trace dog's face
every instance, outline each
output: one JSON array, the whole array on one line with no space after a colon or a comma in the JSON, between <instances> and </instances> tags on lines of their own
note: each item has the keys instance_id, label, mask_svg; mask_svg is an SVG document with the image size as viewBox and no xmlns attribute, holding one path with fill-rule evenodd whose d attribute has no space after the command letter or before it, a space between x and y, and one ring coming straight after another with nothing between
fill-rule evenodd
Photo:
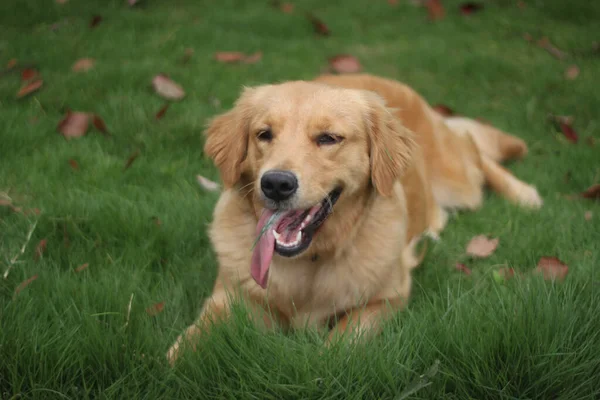
<instances>
[{"instance_id":1,"label":"dog's face","mask_svg":"<svg viewBox=\"0 0 600 400\"><path fill-rule=\"evenodd\" d=\"M242 191L241 182L253 188L254 201L259 203L265 210L258 225L262 229L271 221L266 233L273 237L274 251L284 256L297 256L309 247L317 230L327 220L339 198L349 200L360 191L375 190L382 195L390 195L394 183L409 161L412 142L410 135L386 107L382 99L372 92L334 87L312 82L297 81L245 89L232 110L213 119L208 126L205 153L212 158L219 169L225 188L238 186Z\"/></svg>"}]
</instances>

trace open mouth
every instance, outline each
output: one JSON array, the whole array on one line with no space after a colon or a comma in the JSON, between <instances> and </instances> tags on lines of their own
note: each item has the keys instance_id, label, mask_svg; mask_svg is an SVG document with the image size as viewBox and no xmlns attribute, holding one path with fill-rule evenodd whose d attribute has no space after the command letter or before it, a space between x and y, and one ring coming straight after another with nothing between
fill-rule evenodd
<instances>
[{"instance_id":1,"label":"open mouth","mask_svg":"<svg viewBox=\"0 0 600 400\"><path fill-rule=\"evenodd\" d=\"M315 234L333 211L333 207L341 195L342 190L338 188L332 191L319 203L309 209L282 211L264 210L263 214L258 222L256 232L258 236L253 253L251 269L252 275L256 281L261 287L265 288L266 284L269 266L274 252L285 257L293 257L300 254L308 248Z\"/></svg>"},{"instance_id":2,"label":"open mouth","mask_svg":"<svg viewBox=\"0 0 600 400\"><path fill-rule=\"evenodd\" d=\"M292 210L285 214L277 221L273 224L272 231L275 238L275 246L274 250L280 255L286 257L292 257L298 255L308 248L312 240L313 236L333 211L333 206L338 199L341 193L341 189L335 189L325 198L318 204L306 210Z\"/></svg>"}]
</instances>

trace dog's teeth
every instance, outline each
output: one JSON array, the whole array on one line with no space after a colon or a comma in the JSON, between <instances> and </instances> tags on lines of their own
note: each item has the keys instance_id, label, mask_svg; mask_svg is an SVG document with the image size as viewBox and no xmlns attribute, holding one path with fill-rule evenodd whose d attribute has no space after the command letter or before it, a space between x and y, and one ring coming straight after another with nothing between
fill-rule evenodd
<instances>
[{"instance_id":1,"label":"dog's teeth","mask_svg":"<svg viewBox=\"0 0 600 400\"><path fill-rule=\"evenodd\" d=\"M279 240L281 236L279 233L274 230L272 230L274 236L277 241L279 241Z\"/></svg>"},{"instance_id":2,"label":"dog's teeth","mask_svg":"<svg viewBox=\"0 0 600 400\"><path fill-rule=\"evenodd\" d=\"M295 244L298 244L300 241L302 236L302 232L299 230L296 237Z\"/></svg>"}]
</instances>

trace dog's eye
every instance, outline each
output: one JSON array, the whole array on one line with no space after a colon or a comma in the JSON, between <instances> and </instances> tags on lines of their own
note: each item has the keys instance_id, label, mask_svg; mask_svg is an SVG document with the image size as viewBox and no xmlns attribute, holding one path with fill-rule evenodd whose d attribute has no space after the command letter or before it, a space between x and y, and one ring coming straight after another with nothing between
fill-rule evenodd
<instances>
[{"instance_id":1,"label":"dog's eye","mask_svg":"<svg viewBox=\"0 0 600 400\"><path fill-rule=\"evenodd\" d=\"M321 133L316 139L316 141L319 146L324 145L330 145L338 143L342 141L343 137L336 135L328 133Z\"/></svg>"},{"instance_id":2,"label":"dog's eye","mask_svg":"<svg viewBox=\"0 0 600 400\"><path fill-rule=\"evenodd\" d=\"M266 142L270 142L271 141L273 137L271 129L265 129L260 131L259 131L257 135L258 140Z\"/></svg>"}]
</instances>

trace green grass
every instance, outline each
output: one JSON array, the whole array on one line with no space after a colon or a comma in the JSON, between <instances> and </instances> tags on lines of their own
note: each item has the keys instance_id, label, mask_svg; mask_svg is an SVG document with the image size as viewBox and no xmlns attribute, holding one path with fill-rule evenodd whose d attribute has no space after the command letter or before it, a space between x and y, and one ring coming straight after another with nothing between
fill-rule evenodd
<instances>
[{"instance_id":1,"label":"green grass","mask_svg":"<svg viewBox=\"0 0 600 400\"><path fill-rule=\"evenodd\" d=\"M0 278L0 398L105 398L404 399L591 399L600 397L600 301L598 203L564 198L600 181L599 147L586 144L587 136L598 137L600 57L583 54L597 38L598 3L530 0L522 10L512 1L486 2L485 10L466 19L457 12L458 1L445 1L447 17L436 23L427 22L425 10L404 1L392 8L386 1L298 1L293 15L283 14L262 1L143 1L140 7L130 10L122 0L71 1L61 6L52 1L6 0L0 6L0 63L15 58L40 70L45 83L42 90L22 100L14 99L20 85L18 71L0 74L0 188L22 209L40 208L41 215L17 213L0 206L0 273L23 244L31 223L38 222L29 244L6 280ZM296 79L310 79L322 70L328 57L341 53L356 54L366 71L408 82L433 103L442 102L469 116L482 117L528 140L531 156L509 167L521 178L536 185L546 201L542 211L528 213L491 194L481 212L456 214L415 275L414 296L408 309L386 324L384 334L358 348L339 346L321 354L322 338L313 332L259 334L239 313L231 325L217 327L197 353L188 355L175 369L169 368L163 356L174 339L194 319L213 282L217 266L205 230L218 194L204 192L194 180L197 173L217 180L217 171L203 154L201 133L206 118L228 109L244 85ZM109 138L95 133L67 142L55 130L66 108L101 114L113 136ZM187 89L186 99L171 106L161 121L153 118L164 102L149 89L152 76L163 71ZM565 283L546 282L529 274L541 256L557 256L571 266ZM470 237L482 233L500 237L500 247L489 259L464 260L464 248ZM254 65L221 65L211 55L221 50L264 51L263 61ZM582 141L571 145L545 120L548 113L573 115ZM547 36L557 46L574 54L562 62L522 39L523 32ZM313 11L330 26L331 38L316 37L302 12ZM503 285L494 282L492 272L506 265L527 275ZM97 58L95 69L81 75L70 71L73 62L82 57ZM564 80L563 73L569 64L577 64L582 72L575 81ZM465 262L475 271L468 277L453 270L457 259ZM151 318L144 309L164 301L164 311ZM35 246L46 238L47 251L35 261ZM19 283L36 274L38 278L15 296ZM141 156L124 172L126 159L138 149ZM187 47L196 50L188 64L179 63ZM95 30L88 27L92 15L104 16ZM79 274L73 270L86 262L90 266ZM78 161L80 170L70 168L69 158ZM586 210L594 212L591 222L583 219Z\"/></svg>"}]
</instances>

